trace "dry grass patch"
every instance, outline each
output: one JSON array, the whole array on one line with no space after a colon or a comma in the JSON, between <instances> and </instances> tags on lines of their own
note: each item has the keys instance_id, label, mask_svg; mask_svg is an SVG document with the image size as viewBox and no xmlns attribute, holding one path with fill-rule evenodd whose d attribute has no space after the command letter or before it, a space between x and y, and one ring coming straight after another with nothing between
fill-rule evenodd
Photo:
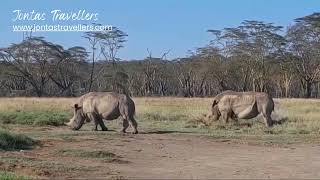
<instances>
[{"instance_id":1,"label":"dry grass patch","mask_svg":"<svg viewBox=\"0 0 320 180\"><path fill-rule=\"evenodd\" d=\"M85 166L83 166L75 165L69 162L62 163L58 162L51 161L38 159L34 158L25 157L5 156L7 157L2 157L0 160L0 169L6 171L15 172L19 172L20 169L29 169L30 173L34 176L52 176L56 177L66 173L72 172L87 171L89 172L94 170L90 168Z\"/></svg>"},{"instance_id":2,"label":"dry grass patch","mask_svg":"<svg viewBox=\"0 0 320 180\"><path fill-rule=\"evenodd\" d=\"M57 154L64 156L84 158L94 159L98 159L108 161L112 161L119 157L115 154L107 151L97 150L95 150L89 151L81 149L62 149L57 152Z\"/></svg>"}]
</instances>

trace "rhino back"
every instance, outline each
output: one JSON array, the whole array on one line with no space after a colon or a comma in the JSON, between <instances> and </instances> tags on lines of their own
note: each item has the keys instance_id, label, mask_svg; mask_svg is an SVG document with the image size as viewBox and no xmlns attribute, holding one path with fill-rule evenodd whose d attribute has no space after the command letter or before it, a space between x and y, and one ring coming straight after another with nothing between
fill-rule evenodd
<instances>
[{"instance_id":1,"label":"rhino back","mask_svg":"<svg viewBox=\"0 0 320 180\"><path fill-rule=\"evenodd\" d=\"M220 99L220 103L219 104L221 108L226 109L230 109L236 114L241 112L247 108L248 107L255 103L255 99L254 95L250 94L244 94L234 93L232 94L226 94Z\"/></svg>"},{"instance_id":2,"label":"rhino back","mask_svg":"<svg viewBox=\"0 0 320 180\"><path fill-rule=\"evenodd\" d=\"M256 102L259 113L260 112L264 109L265 109L270 112L274 110L274 104L272 98L267 93L261 92L241 92L229 91L225 91L218 95L218 98L222 108L223 106L226 108L231 108L235 113L240 112L247 108L249 106Z\"/></svg>"},{"instance_id":3,"label":"rhino back","mask_svg":"<svg viewBox=\"0 0 320 180\"><path fill-rule=\"evenodd\" d=\"M108 92L92 92L85 95L82 101L83 108L83 112L86 113L108 114L109 114L119 107L119 99L120 95L116 93Z\"/></svg>"},{"instance_id":4,"label":"rhino back","mask_svg":"<svg viewBox=\"0 0 320 180\"><path fill-rule=\"evenodd\" d=\"M263 111L261 110L264 109L265 109L269 111L273 111L274 107L274 103L272 97L268 94L264 92L245 92L242 94L246 95L244 94L254 95L256 99L259 112Z\"/></svg>"}]
</instances>

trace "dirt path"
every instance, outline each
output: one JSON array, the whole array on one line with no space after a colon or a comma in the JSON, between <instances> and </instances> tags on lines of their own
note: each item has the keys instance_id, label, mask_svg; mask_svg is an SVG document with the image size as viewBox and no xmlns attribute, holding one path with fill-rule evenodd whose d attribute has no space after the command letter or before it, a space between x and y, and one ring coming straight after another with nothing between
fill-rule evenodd
<instances>
[{"instance_id":1,"label":"dirt path","mask_svg":"<svg viewBox=\"0 0 320 180\"><path fill-rule=\"evenodd\" d=\"M239 144L232 141L223 141L201 136L195 136L183 134L172 134L154 133L134 135L122 135L115 133L110 134L104 133L97 136L91 133L87 135L84 131L83 135L75 136L74 140L45 140L42 147L31 151L15 152L4 152L0 153L0 157L11 156L35 158L52 162L63 163L70 163L74 165L84 166L93 170L88 172L78 169L63 173L51 173L49 168L48 172L38 171L35 174L35 167L15 167L10 170L22 172L22 174L29 174L43 177L53 177L74 178L78 177L87 178L148 178L226 178L270 178L274 179L285 178L320 178L320 145L292 145L285 147L268 147L255 145ZM56 154L58 149L70 149L102 150L107 150L119 156L119 161L106 162L93 159L85 159L74 157L66 157ZM20 171L27 168L33 168L33 170ZM7 166L2 163L0 166L2 169ZM53 129L47 133L53 133Z\"/></svg>"},{"instance_id":2,"label":"dirt path","mask_svg":"<svg viewBox=\"0 0 320 180\"><path fill-rule=\"evenodd\" d=\"M305 146L281 148L279 147L263 147L240 144L236 144L231 142L216 142L212 139L204 137L184 136L179 136L163 134L155 134L151 135L141 135L122 144L125 146L117 146L117 151L121 153L126 159L133 163L117 165L113 167L125 177L132 178L215 178L288 178L311 178L320 177L320 146L313 146L309 145Z\"/></svg>"}]
</instances>

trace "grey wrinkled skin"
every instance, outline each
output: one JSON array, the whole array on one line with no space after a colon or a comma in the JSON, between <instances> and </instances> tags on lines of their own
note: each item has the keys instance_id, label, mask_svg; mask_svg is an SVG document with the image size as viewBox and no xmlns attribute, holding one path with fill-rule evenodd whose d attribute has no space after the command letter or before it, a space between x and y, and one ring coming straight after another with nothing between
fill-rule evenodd
<instances>
[{"instance_id":1,"label":"grey wrinkled skin","mask_svg":"<svg viewBox=\"0 0 320 180\"><path fill-rule=\"evenodd\" d=\"M237 121L237 119L250 119L262 114L267 127L271 127L273 125L271 117L271 114L274 109L274 104L273 100L267 93L259 92L242 92L228 91L224 91L215 97L212 104L211 111L210 119L217 120L221 117L226 123L231 119Z\"/></svg>"},{"instance_id":2,"label":"grey wrinkled skin","mask_svg":"<svg viewBox=\"0 0 320 180\"><path fill-rule=\"evenodd\" d=\"M123 127L122 132L125 133L130 124L132 126L134 135L138 133L137 128L137 123L134 118L135 110L135 105L132 99L128 96L123 94L119 94L112 92L91 92L84 95L79 98L79 102L73 105L73 109L74 115L70 121L71 122L66 123L71 129L75 130L79 130L85 122L89 122L93 121L95 126L94 131L98 130L98 126L99 124L103 132L108 130L103 121L104 120L113 120L119 117L123 120Z\"/></svg>"}]
</instances>

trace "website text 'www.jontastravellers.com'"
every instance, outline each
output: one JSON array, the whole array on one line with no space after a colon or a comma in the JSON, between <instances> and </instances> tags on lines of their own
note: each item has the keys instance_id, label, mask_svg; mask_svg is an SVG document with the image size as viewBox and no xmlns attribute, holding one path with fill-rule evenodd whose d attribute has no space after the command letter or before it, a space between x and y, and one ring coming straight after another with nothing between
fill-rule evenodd
<instances>
[{"instance_id":1,"label":"website text 'www.jontastravellers.com'","mask_svg":"<svg viewBox=\"0 0 320 180\"><path fill-rule=\"evenodd\" d=\"M60 10L51 10L48 16L47 13L33 10L28 12L25 12L21 10L15 10L11 12L13 12L14 16L11 20L15 23L12 26L12 31L15 32L71 32L94 31L112 31L113 26L109 25L105 25L97 24L98 18L99 13L92 13L85 10L72 11L68 12L64 12ZM81 21L83 23L74 23ZM86 24L91 23L93 24Z\"/></svg>"},{"instance_id":2,"label":"website text 'www.jontastravellers.com'","mask_svg":"<svg viewBox=\"0 0 320 180\"><path fill-rule=\"evenodd\" d=\"M49 24L41 25L34 24L32 25L12 25L12 28L13 32L77 32L96 31L112 31L112 26L110 25L87 25L83 24L71 25L61 25L57 24L53 25L47 25Z\"/></svg>"}]
</instances>

